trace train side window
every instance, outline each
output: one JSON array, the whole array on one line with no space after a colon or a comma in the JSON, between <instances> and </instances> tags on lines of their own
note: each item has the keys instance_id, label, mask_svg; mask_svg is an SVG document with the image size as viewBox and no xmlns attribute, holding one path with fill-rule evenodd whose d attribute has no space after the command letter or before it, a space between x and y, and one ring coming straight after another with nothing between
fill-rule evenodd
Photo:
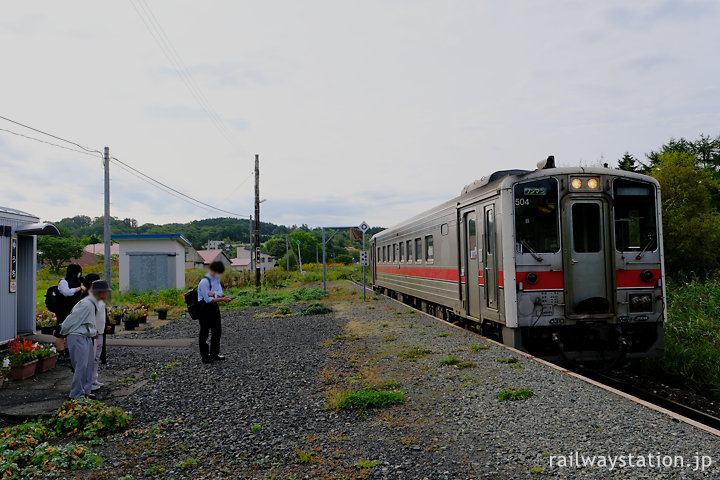
<instances>
[{"instance_id":1,"label":"train side window","mask_svg":"<svg viewBox=\"0 0 720 480\"><path fill-rule=\"evenodd\" d=\"M407 259L408 263L411 263L413 259L413 253L412 244L413 246L412 240L409 240L406 242L407 246Z\"/></svg>"},{"instance_id":2,"label":"train side window","mask_svg":"<svg viewBox=\"0 0 720 480\"><path fill-rule=\"evenodd\" d=\"M494 213L492 209L488 209L486 212L486 235L487 243L486 247L487 253L491 255L494 254L495 246L494 248L495 230L495 226Z\"/></svg>"},{"instance_id":3,"label":"train side window","mask_svg":"<svg viewBox=\"0 0 720 480\"><path fill-rule=\"evenodd\" d=\"M399 260L400 262L404 262L404 242L400 242L399 245Z\"/></svg>"},{"instance_id":4,"label":"train side window","mask_svg":"<svg viewBox=\"0 0 720 480\"><path fill-rule=\"evenodd\" d=\"M420 238L416 238L415 241L415 260L419 263L422 259L422 239Z\"/></svg>"},{"instance_id":5,"label":"train side window","mask_svg":"<svg viewBox=\"0 0 720 480\"><path fill-rule=\"evenodd\" d=\"M395 263L396 261L396 250L397 245L395 244L393 244L392 247L392 262Z\"/></svg>"},{"instance_id":6,"label":"train side window","mask_svg":"<svg viewBox=\"0 0 720 480\"><path fill-rule=\"evenodd\" d=\"M382 259L381 254L381 247L377 247L377 257L376 259L379 263Z\"/></svg>"},{"instance_id":7,"label":"train side window","mask_svg":"<svg viewBox=\"0 0 720 480\"><path fill-rule=\"evenodd\" d=\"M386 246L383 246L382 249L382 258L383 262L386 262L387 257L386 254Z\"/></svg>"},{"instance_id":8,"label":"train side window","mask_svg":"<svg viewBox=\"0 0 720 480\"><path fill-rule=\"evenodd\" d=\"M478 254L477 245L477 239L476 220L473 218L468 218L468 248L470 255L470 259L476 259ZM472 214L474 215L474 211Z\"/></svg>"},{"instance_id":9,"label":"train side window","mask_svg":"<svg viewBox=\"0 0 720 480\"><path fill-rule=\"evenodd\" d=\"M441 225L441 235L444 235L442 236L448 235L449 231L449 225L446 223L445 223Z\"/></svg>"},{"instance_id":10,"label":"train side window","mask_svg":"<svg viewBox=\"0 0 720 480\"><path fill-rule=\"evenodd\" d=\"M425 237L425 260L428 261L432 261L434 258L434 246L433 237L434 236L430 235Z\"/></svg>"}]
</instances>

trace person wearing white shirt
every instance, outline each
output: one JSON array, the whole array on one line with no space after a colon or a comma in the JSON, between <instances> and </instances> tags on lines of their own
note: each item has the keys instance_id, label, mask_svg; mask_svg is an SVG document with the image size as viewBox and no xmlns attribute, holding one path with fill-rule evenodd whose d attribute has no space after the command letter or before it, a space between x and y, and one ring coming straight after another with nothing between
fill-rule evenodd
<instances>
[{"instance_id":1,"label":"person wearing white shirt","mask_svg":"<svg viewBox=\"0 0 720 480\"><path fill-rule=\"evenodd\" d=\"M223 296L222 285L221 287L220 278L225 269L224 263L217 261L211 263L210 268L210 273L201 280L197 288L198 296L198 300L200 307L199 324L200 322L199 343L200 352L203 363L211 363L215 361L225 360L224 356L220 355L221 317L219 306L219 302L227 302L232 301L230 297ZM210 345L209 349L207 341L211 333Z\"/></svg>"}]
</instances>

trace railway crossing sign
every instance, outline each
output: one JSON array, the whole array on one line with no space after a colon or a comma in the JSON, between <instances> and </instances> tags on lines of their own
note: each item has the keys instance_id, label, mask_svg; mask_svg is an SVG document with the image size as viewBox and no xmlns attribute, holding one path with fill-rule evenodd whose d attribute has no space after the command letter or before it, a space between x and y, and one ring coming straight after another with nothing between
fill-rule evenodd
<instances>
[{"instance_id":1,"label":"railway crossing sign","mask_svg":"<svg viewBox=\"0 0 720 480\"><path fill-rule=\"evenodd\" d=\"M370 228L370 227L364 220L358 227L362 233L366 233Z\"/></svg>"},{"instance_id":2,"label":"railway crossing sign","mask_svg":"<svg viewBox=\"0 0 720 480\"><path fill-rule=\"evenodd\" d=\"M369 266L369 255L367 250L360 251L359 264L364 267Z\"/></svg>"}]
</instances>

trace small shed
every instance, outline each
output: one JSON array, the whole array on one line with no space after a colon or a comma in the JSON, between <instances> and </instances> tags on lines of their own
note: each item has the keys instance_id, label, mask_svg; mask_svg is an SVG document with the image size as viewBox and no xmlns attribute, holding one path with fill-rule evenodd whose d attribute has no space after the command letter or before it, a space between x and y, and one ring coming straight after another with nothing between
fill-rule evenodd
<instances>
[{"instance_id":1,"label":"small shed","mask_svg":"<svg viewBox=\"0 0 720 480\"><path fill-rule=\"evenodd\" d=\"M192 247L191 243L180 234L141 234L139 235L114 235L110 238L119 244L119 286L120 292L133 291L138 292L150 290L162 290L174 288L185 289L185 262L186 248Z\"/></svg>"},{"instance_id":2,"label":"small shed","mask_svg":"<svg viewBox=\"0 0 720 480\"><path fill-rule=\"evenodd\" d=\"M59 235L58 229L52 224L40 223L38 217L15 209L0 207L0 343L6 343L19 334L35 332L36 298L37 235Z\"/></svg>"}]
</instances>

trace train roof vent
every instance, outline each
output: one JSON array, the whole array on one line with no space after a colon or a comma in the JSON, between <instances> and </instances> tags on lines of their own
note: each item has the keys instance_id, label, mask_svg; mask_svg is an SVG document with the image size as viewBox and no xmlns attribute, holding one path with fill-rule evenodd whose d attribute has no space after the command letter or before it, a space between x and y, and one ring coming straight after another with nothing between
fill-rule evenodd
<instances>
[{"instance_id":1,"label":"train roof vent","mask_svg":"<svg viewBox=\"0 0 720 480\"><path fill-rule=\"evenodd\" d=\"M524 175L531 172L527 170L514 169L512 170L504 170L495 172L489 176L485 176L464 187L461 193L463 195L496 181L508 176L513 176Z\"/></svg>"}]
</instances>

